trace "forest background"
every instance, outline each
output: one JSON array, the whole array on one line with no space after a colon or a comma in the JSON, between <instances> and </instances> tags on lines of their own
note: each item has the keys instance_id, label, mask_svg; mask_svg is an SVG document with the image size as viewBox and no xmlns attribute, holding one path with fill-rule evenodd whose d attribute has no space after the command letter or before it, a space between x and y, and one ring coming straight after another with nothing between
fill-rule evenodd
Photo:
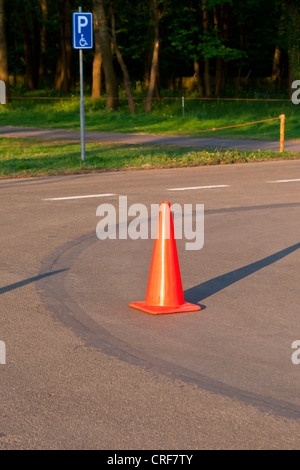
<instances>
[{"instance_id":1,"label":"forest background","mask_svg":"<svg viewBox=\"0 0 300 470\"><path fill-rule=\"evenodd\" d=\"M161 90L168 90L179 97L183 91L204 98L234 96L259 97L274 96L288 98L291 93L291 83L300 77L300 4L299 0L184 0L13 0L0 0L0 79L7 83L8 99L17 90L55 90L59 96L65 96L72 90L78 90L78 51L72 49L72 14L80 5L83 11L92 11L94 20L94 49L84 52L84 69L85 83L91 97L96 99L105 96L107 108L115 109L119 107L120 92L124 91L131 113L136 113L133 96L146 96L144 111L150 111L153 101L161 98Z\"/></svg>"}]
</instances>

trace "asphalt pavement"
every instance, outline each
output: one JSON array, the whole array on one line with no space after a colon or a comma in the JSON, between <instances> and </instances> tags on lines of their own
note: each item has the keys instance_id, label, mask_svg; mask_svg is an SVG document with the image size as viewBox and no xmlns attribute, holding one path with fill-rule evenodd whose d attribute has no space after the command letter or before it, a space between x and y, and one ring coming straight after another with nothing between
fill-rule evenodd
<instances>
[{"instance_id":1,"label":"asphalt pavement","mask_svg":"<svg viewBox=\"0 0 300 470\"><path fill-rule=\"evenodd\" d=\"M120 172L7 180L0 180L1 202L1 262L0 283L1 303L0 340L6 345L6 363L0 365L0 449L157 449L299 449L300 379L297 351L292 346L300 337L299 323L300 201L300 161L295 160L193 168ZM201 250L186 250L186 239L177 239L177 245L185 300L201 305L201 311L167 315L152 315L130 308L128 303L145 299L154 239L99 239L95 233L100 219L97 207L109 203L119 215L120 196L127 196L128 208L137 203L144 205L150 213L151 205L167 200L180 205L192 204L195 225L196 204L204 204L204 244ZM135 220L131 211L126 224Z\"/></svg>"},{"instance_id":2,"label":"asphalt pavement","mask_svg":"<svg viewBox=\"0 0 300 470\"><path fill-rule=\"evenodd\" d=\"M108 132L86 131L85 136L87 142L110 142L129 144L173 145L210 148L237 148L241 150L271 150L280 152L280 140L276 141L234 139L207 137L198 137L178 135L160 135L138 134L112 133ZM11 126L0 126L0 136L5 137L40 138L49 140L53 139L76 140L80 141L80 132L71 130L31 128L23 128ZM300 153L300 139L285 139L284 150L289 152L296 153Z\"/></svg>"}]
</instances>

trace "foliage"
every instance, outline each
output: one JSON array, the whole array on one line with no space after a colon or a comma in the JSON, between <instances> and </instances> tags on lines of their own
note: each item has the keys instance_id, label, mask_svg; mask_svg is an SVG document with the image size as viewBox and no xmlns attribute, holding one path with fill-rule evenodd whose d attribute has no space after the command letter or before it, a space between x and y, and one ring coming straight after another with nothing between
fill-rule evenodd
<instances>
[{"instance_id":1,"label":"foliage","mask_svg":"<svg viewBox=\"0 0 300 470\"><path fill-rule=\"evenodd\" d=\"M165 86L176 77L186 77L194 75L194 62L199 61L200 73L204 73L204 61L209 60L209 71L213 84L215 75L221 72L225 81L231 77L271 77L275 49L278 45L281 51L280 68L281 79L280 86L285 89L291 64L296 70L300 62L299 55L300 47L299 43L300 19L298 0L271 0L267 2L259 0L191 0L185 3L181 0L173 0L166 3L165 13L160 19L160 44L158 86ZM9 71L14 89L20 84L30 89L42 88L46 86L59 88L64 93L78 85L78 51L70 51L70 63L68 62L67 42L72 12L77 10L80 3L84 11L93 11L93 0L14 0L4 0L6 16L6 29ZM153 0L105 0L104 5L109 16L109 8L114 7L118 45L128 69L131 80L144 83L149 75L153 45L153 18L151 7ZM92 80L93 51L85 51L84 56L85 84L90 85ZM69 70L70 82L57 80L63 63ZM120 67L114 55L114 66L119 83L123 82ZM203 26L204 10L207 11L207 25ZM280 23L283 9L286 13L284 21ZM162 0L157 3L162 9Z\"/></svg>"}]
</instances>

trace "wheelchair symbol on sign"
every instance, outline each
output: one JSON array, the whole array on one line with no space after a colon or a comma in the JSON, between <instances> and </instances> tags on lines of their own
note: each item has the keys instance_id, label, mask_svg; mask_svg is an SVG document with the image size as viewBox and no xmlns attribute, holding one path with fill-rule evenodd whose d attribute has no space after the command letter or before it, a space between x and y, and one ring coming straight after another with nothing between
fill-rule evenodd
<instances>
[{"instance_id":1,"label":"wheelchair symbol on sign","mask_svg":"<svg viewBox=\"0 0 300 470\"><path fill-rule=\"evenodd\" d=\"M83 47L87 46L88 44L88 43L84 37L82 33L81 35L81 39L79 41L80 46Z\"/></svg>"}]
</instances>

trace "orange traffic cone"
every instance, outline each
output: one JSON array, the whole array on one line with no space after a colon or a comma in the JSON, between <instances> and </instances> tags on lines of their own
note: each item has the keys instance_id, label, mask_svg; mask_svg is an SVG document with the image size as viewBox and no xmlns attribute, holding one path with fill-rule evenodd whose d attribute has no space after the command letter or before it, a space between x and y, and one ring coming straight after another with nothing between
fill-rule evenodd
<instances>
[{"instance_id":1,"label":"orange traffic cone","mask_svg":"<svg viewBox=\"0 0 300 470\"><path fill-rule=\"evenodd\" d=\"M202 310L201 307L184 301L182 286L176 243L174 235L174 226L169 202L162 202L160 206L159 218L156 237L153 252L145 302L134 302L129 304L129 306L146 312L152 314L163 314Z\"/></svg>"}]
</instances>

